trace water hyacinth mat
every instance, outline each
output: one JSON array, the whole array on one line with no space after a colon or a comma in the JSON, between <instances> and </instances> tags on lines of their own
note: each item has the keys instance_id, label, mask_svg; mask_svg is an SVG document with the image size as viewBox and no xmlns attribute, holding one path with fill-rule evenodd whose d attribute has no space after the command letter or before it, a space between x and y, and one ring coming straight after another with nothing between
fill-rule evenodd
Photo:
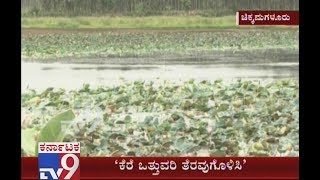
<instances>
[{"instance_id":1,"label":"water hyacinth mat","mask_svg":"<svg viewBox=\"0 0 320 180\"><path fill-rule=\"evenodd\" d=\"M191 80L178 85L165 81L161 84L156 85L151 82L137 81L112 87L107 87L92 88L88 85L84 85L82 89L70 91L59 89L49 88L41 93L31 90L22 94L22 148L21 146L22 156L36 156L36 141L77 141L81 143L81 156L217 156L221 157L228 156L299 156L299 80L277 80L267 83L262 83L258 81L236 81L227 84L222 81L206 81L198 82Z\"/></svg>"}]
</instances>

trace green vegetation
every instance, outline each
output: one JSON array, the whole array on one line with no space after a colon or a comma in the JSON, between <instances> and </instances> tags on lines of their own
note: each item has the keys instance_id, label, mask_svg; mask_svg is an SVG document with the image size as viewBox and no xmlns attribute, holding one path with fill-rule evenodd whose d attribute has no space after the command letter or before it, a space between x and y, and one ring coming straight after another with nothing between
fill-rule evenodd
<instances>
[{"instance_id":1,"label":"green vegetation","mask_svg":"<svg viewBox=\"0 0 320 180\"><path fill-rule=\"evenodd\" d=\"M42 92L28 89L22 94L21 145L22 156L37 156L37 142L44 141L81 141L81 156L299 156L299 82L295 80L279 80L269 83L258 81L237 81L227 85L220 81L208 82L210 81L197 82L191 80L178 85L168 81L155 85L151 82L137 81L131 83L125 82L117 86L111 87L107 85L96 88L90 88L89 84L85 84L82 89L67 91L63 89L49 88ZM98 58L105 59L113 56L116 61L123 57L158 57L162 56L183 58L189 55L207 55L211 57L217 52L251 52L260 53L266 50L273 52L277 50L298 51L299 31L297 27L278 27L266 28L248 27L244 30L235 25L235 12L240 9L269 10L299 10L299 0L283 0L279 2L267 0L163 0L80 0L76 1L64 0L21 0L22 8L22 60L50 61L50 60ZM249 60L256 57L250 55Z\"/></svg>"},{"instance_id":2,"label":"green vegetation","mask_svg":"<svg viewBox=\"0 0 320 180\"><path fill-rule=\"evenodd\" d=\"M66 29L90 28L94 29L99 28L154 28L158 29L169 28L236 28L236 21L235 16L215 17L207 18L209 17L191 16L150 16L148 17L73 17L69 18L65 17L22 17L22 28L68 28Z\"/></svg>"},{"instance_id":3,"label":"green vegetation","mask_svg":"<svg viewBox=\"0 0 320 180\"><path fill-rule=\"evenodd\" d=\"M285 49L294 50L298 49L298 39L299 34L298 30L274 30L267 29L261 30L257 30L235 31L199 32L126 32L121 33L117 32L104 32L76 33L78 32L64 34L60 33L24 35L22 39L22 57L26 59L42 59L68 57L138 57L155 55L188 54L195 52L209 52L215 50L230 50L235 51L239 50L276 49Z\"/></svg>"},{"instance_id":4,"label":"green vegetation","mask_svg":"<svg viewBox=\"0 0 320 180\"><path fill-rule=\"evenodd\" d=\"M299 83L295 80L280 80L269 83L264 83L257 81L239 81L229 84L225 84L221 81L207 82L197 82L190 80L181 85L177 85L166 82L157 86L150 82L139 81L127 83L114 87L102 87L93 89L86 85L81 89L68 92L62 89L49 88L43 92L30 91L22 94L22 151L24 156L35 156L34 147L38 139L47 140L60 139L67 142L72 141L81 142L81 156L88 156L188 156L299 156ZM62 128L57 126L63 119L68 121L63 121L67 128Z\"/></svg>"},{"instance_id":5,"label":"green vegetation","mask_svg":"<svg viewBox=\"0 0 320 180\"><path fill-rule=\"evenodd\" d=\"M167 16L174 15L198 15L210 17L217 16L235 15L236 11L241 10L299 10L299 0L219 0L93 0L35 0L21 0L22 8L22 15L25 16L111 16L146 16L163 15Z\"/></svg>"}]
</instances>

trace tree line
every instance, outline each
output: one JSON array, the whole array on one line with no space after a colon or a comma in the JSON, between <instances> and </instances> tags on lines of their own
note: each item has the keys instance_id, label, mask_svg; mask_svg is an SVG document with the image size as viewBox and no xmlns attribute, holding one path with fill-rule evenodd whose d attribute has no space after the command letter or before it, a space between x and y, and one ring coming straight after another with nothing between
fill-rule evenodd
<instances>
[{"instance_id":1,"label":"tree line","mask_svg":"<svg viewBox=\"0 0 320 180\"><path fill-rule=\"evenodd\" d=\"M234 15L236 11L241 10L299 10L299 0L21 0L22 14L24 16L103 16L107 15L122 16L140 16L163 15L183 15L187 14L190 15L215 16Z\"/></svg>"}]
</instances>

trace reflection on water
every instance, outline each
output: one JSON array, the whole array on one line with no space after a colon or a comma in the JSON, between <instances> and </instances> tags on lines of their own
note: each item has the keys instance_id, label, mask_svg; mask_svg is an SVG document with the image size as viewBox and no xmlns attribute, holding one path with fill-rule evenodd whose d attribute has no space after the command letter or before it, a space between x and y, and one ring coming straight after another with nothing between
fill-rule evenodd
<instances>
[{"instance_id":1,"label":"reflection on water","mask_svg":"<svg viewBox=\"0 0 320 180\"><path fill-rule=\"evenodd\" d=\"M118 67L116 66L112 67L108 66L97 66L95 67L71 67L72 70L119 70L123 71L136 70L149 70L159 68L157 67L143 66L143 67L127 66L122 66Z\"/></svg>"},{"instance_id":2,"label":"reflection on water","mask_svg":"<svg viewBox=\"0 0 320 180\"><path fill-rule=\"evenodd\" d=\"M70 90L70 89L81 88L84 83L90 83L93 87L102 85L111 86L123 83L123 79L129 82L137 80L154 81L156 84L168 80L175 83L179 83L191 79L198 81L206 80L211 81L219 79L222 79L227 82L230 82L237 79L258 80L269 80L287 78L299 78L299 63L291 62L267 63L245 63L223 64L189 65L166 64L158 65L100 65L94 64L90 65L86 64L63 64L55 63L51 64L31 63L22 62L22 92L28 87L32 89L43 90L50 87L64 88Z\"/></svg>"}]
</instances>

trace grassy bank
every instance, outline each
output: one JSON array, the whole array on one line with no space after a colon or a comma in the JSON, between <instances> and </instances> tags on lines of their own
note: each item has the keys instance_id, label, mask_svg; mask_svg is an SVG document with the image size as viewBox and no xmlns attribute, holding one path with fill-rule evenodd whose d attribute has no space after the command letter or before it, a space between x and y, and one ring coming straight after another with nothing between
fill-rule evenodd
<instances>
[{"instance_id":1,"label":"grassy bank","mask_svg":"<svg viewBox=\"0 0 320 180\"><path fill-rule=\"evenodd\" d=\"M78 28L231 28L236 27L235 22L235 16L215 17L187 16L152 16L148 17L69 17L22 17L22 28L69 28L73 29Z\"/></svg>"},{"instance_id":2,"label":"grassy bank","mask_svg":"<svg viewBox=\"0 0 320 180\"><path fill-rule=\"evenodd\" d=\"M84 33L52 34L44 34L40 35L34 34L31 36L26 36L22 38L22 58L33 59L42 59L55 58L70 57L74 58L79 57L139 57L156 55L178 54L182 55L192 52L209 52L215 50L230 50L237 51L246 50L269 49L273 48L294 50L298 48L298 30L294 31L278 30L266 30L230 31L206 32L158 32L154 33L138 32L128 32L124 33L112 32Z\"/></svg>"}]
</instances>

